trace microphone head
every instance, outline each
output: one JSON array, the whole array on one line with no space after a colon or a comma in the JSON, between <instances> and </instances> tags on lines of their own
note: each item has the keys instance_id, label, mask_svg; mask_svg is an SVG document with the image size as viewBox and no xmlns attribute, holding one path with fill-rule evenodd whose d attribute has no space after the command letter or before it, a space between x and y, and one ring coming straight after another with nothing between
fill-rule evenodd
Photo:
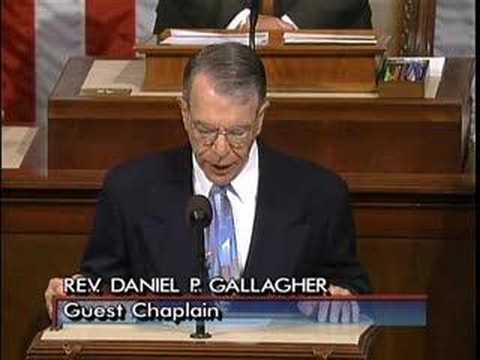
<instances>
[{"instance_id":1,"label":"microphone head","mask_svg":"<svg viewBox=\"0 0 480 360\"><path fill-rule=\"evenodd\" d=\"M186 210L186 214L187 224L191 227L200 226L202 229L210 225L212 218L212 210L211 205L209 201L205 196L199 195L193 195L190 199L187 205Z\"/></svg>"}]
</instances>

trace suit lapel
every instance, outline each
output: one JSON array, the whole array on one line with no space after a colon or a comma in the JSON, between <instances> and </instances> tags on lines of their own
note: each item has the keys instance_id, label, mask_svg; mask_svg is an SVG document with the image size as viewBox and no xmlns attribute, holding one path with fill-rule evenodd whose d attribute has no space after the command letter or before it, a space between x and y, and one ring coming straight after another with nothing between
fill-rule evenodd
<instances>
[{"instance_id":1,"label":"suit lapel","mask_svg":"<svg viewBox=\"0 0 480 360\"><path fill-rule=\"evenodd\" d=\"M270 156L268 151L259 141L259 179L255 217L251 242L243 277L254 277L258 279L272 278L291 275L294 271L293 266L296 254L291 253L292 247L290 234L292 234L291 219L291 211L285 203L286 189L281 180L281 170Z\"/></svg>"},{"instance_id":2,"label":"suit lapel","mask_svg":"<svg viewBox=\"0 0 480 360\"><path fill-rule=\"evenodd\" d=\"M147 202L147 212L142 225L143 229L151 235L144 244L148 247L148 256L151 260L151 266L157 275L177 277L182 282L190 275L189 271L195 263L193 238L186 224L185 209L188 201L192 195L192 167L191 152L190 148L185 148L172 156L167 167L170 171L165 174L162 181L151 188Z\"/></svg>"}]
</instances>

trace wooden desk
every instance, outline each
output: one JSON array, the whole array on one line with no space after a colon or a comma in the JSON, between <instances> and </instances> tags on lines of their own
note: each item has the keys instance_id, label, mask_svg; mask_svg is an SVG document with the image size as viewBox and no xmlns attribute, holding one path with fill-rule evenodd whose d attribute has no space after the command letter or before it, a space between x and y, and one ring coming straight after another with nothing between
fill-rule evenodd
<instances>
[{"instance_id":1,"label":"wooden desk","mask_svg":"<svg viewBox=\"0 0 480 360\"><path fill-rule=\"evenodd\" d=\"M340 172L371 173L460 173L464 167L470 116L469 91L473 68L473 59L448 59L443 79L436 99L387 99L303 97L299 98L277 97L271 99L271 106L267 111L262 134L264 141L283 151L312 161ZM61 169L106 169L126 159L139 157L149 151L160 150L186 143L180 112L175 96L151 96L97 97L79 96L80 89L93 61L88 58L75 58L68 63L49 101L49 167Z\"/></svg>"},{"instance_id":2,"label":"wooden desk","mask_svg":"<svg viewBox=\"0 0 480 360\"><path fill-rule=\"evenodd\" d=\"M268 43L264 46L257 46L256 52L264 64L270 90L282 92L316 91L329 92L371 92L376 90L376 57L381 57L386 49L379 38L377 44L358 44L352 45L324 44L320 46L313 44L285 44L283 31L268 31ZM167 29L161 35L152 37L149 41L137 45L135 50L145 58L145 73L142 89L150 91L157 91L178 90L182 85L182 76L183 70L189 59L203 47L196 45L174 45L161 43L172 34L172 30ZM311 29L298 32L304 34L328 34L342 36L370 36L378 38L374 30L358 29L349 29L321 30ZM237 31L223 30L222 33L233 33L238 35ZM206 30L220 32L217 29Z\"/></svg>"}]
</instances>

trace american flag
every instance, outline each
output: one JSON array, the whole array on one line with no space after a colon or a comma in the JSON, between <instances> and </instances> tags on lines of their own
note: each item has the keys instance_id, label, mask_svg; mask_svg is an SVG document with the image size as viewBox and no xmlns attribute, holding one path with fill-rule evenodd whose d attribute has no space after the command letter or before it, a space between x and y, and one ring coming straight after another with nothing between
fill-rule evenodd
<instances>
[{"instance_id":1,"label":"american flag","mask_svg":"<svg viewBox=\"0 0 480 360\"><path fill-rule=\"evenodd\" d=\"M134 57L133 47L136 41L145 40L152 34L156 13L157 0L2 0L2 46L2 94L1 105L5 117L3 122L23 122L41 125L46 123L48 95L52 90L65 63L69 57L86 55L91 56L111 56L121 58Z\"/></svg>"}]
</instances>

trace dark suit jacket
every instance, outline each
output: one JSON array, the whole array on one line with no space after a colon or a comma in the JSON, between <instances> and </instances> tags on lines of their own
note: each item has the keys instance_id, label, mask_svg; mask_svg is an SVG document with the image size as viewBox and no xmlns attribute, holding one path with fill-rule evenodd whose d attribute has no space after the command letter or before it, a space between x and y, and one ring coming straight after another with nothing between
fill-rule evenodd
<instances>
[{"instance_id":1,"label":"dark suit jacket","mask_svg":"<svg viewBox=\"0 0 480 360\"><path fill-rule=\"evenodd\" d=\"M371 9L368 0L278 0L278 17L287 14L299 28L315 28L319 29L334 28L371 28ZM166 28L225 28L235 15L246 6L242 0L160 0L157 7L157 16L154 33L159 33Z\"/></svg>"},{"instance_id":2,"label":"dark suit jacket","mask_svg":"<svg viewBox=\"0 0 480 360\"><path fill-rule=\"evenodd\" d=\"M316 276L325 277L332 282L359 292L369 292L369 280L357 260L353 221L346 185L339 177L329 171L273 151L259 143L259 183L253 233L243 277L267 278ZM192 162L191 149L187 147L160 154L152 155L142 160L128 163L112 170L106 178L98 204L94 230L81 265L81 272L106 278L117 276L136 278L158 276L175 278L180 287L186 289L189 278L196 275L196 252L191 233L186 224L185 210L187 202L192 195Z\"/></svg>"}]
</instances>

